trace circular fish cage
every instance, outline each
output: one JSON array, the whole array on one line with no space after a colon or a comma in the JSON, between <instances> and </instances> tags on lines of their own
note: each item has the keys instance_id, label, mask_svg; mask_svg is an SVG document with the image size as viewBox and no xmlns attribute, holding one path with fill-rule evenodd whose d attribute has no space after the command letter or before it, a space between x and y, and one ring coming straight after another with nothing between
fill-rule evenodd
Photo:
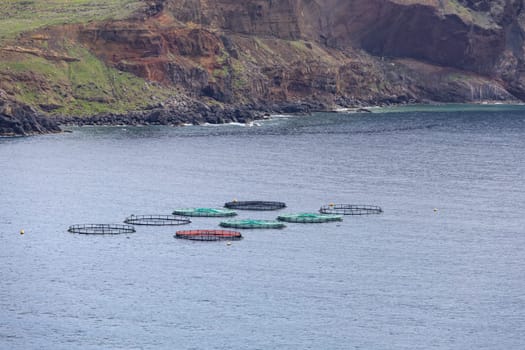
<instances>
[{"instance_id":1,"label":"circular fish cage","mask_svg":"<svg viewBox=\"0 0 525 350\"><path fill-rule=\"evenodd\" d=\"M184 239L198 241L217 241L226 240L231 241L236 240L240 240L243 238L240 232L227 230L188 230L184 231L177 231L174 237L180 239Z\"/></svg>"},{"instance_id":2,"label":"circular fish cage","mask_svg":"<svg viewBox=\"0 0 525 350\"><path fill-rule=\"evenodd\" d=\"M229 220L220 222L220 226L229 228L248 229L281 229L285 227L285 226L282 222L270 220L256 220L249 219L245 220Z\"/></svg>"},{"instance_id":3,"label":"circular fish cage","mask_svg":"<svg viewBox=\"0 0 525 350\"><path fill-rule=\"evenodd\" d=\"M337 221L342 221L342 215L315 214L317 213L300 213L298 214L280 215L277 220L294 223L323 223Z\"/></svg>"},{"instance_id":4,"label":"circular fish cage","mask_svg":"<svg viewBox=\"0 0 525 350\"><path fill-rule=\"evenodd\" d=\"M73 225L69 227L68 232L72 233L83 234L103 235L106 234L127 234L136 232L135 228L129 225L111 224L80 224L78 225Z\"/></svg>"},{"instance_id":5,"label":"circular fish cage","mask_svg":"<svg viewBox=\"0 0 525 350\"><path fill-rule=\"evenodd\" d=\"M183 216L169 215L132 215L125 219L124 223L133 225L156 226L172 226L190 224L191 220L187 217Z\"/></svg>"},{"instance_id":6,"label":"circular fish cage","mask_svg":"<svg viewBox=\"0 0 525 350\"><path fill-rule=\"evenodd\" d=\"M364 215L381 214L383 211L381 207L372 205L362 205L340 204L328 204L330 205L325 205L320 208L320 213L327 214L350 215Z\"/></svg>"},{"instance_id":7,"label":"circular fish cage","mask_svg":"<svg viewBox=\"0 0 525 350\"><path fill-rule=\"evenodd\" d=\"M263 211L278 210L286 207L286 204L282 202L266 201L233 201L231 202L225 203L224 207L231 209L246 210Z\"/></svg>"},{"instance_id":8,"label":"circular fish cage","mask_svg":"<svg viewBox=\"0 0 525 350\"><path fill-rule=\"evenodd\" d=\"M182 209L177 209L173 211L173 215L178 215L194 217L225 217L238 215L235 211L227 209L205 208L180 208Z\"/></svg>"}]
</instances>

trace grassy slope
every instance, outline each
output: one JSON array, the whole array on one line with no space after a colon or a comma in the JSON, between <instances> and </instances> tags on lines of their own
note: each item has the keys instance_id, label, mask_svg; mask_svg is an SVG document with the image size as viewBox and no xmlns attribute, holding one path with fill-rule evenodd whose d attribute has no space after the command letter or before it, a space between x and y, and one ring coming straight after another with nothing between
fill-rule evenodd
<instances>
[{"instance_id":1,"label":"grassy slope","mask_svg":"<svg viewBox=\"0 0 525 350\"><path fill-rule=\"evenodd\" d=\"M117 19L124 18L136 10L143 6L143 2L135 0L2 0L0 15L0 39L13 38L18 34L25 31L30 31L39 28L58 24L87 22L92 20Z\"/></svg>"},{"instance_id":2,"label":"grassy slope","mask_svg":"<svg viewBox=\"0 0 525 350\"><path fill-rule=\"evenodd\" d=\"M9 75L12 79L1 79L0 88L13 93L18 101L37 107L41 105L53 105L56 109L50 114L63 115L89 115L106 112L124 113L131 110L139 109L155 101L166 99L171 91L149 83L131 74L119 71L108 67L85 49L80 47L70 47L69 54L80 59L80 61L68 63L62 62L52 62L40 57L28 56L24 60L0 62L0 78L3 74Z\"/></svg>"},{"instance_id":3,"label":"grassy slope","mask_svg":"<svg viewBox=\"0 0 525 350\"><path fill-rule=\"evenodd\" d=\"M27 54L0 55L0 88L8 92L17 100L37 107L42 105L55 106L51 114L62 115L88 115L104 112L122 113L143 107L153 102L167 98L170 91L131 75L108 67L84 48L74 43L66 43L61 49L62 53L80 60L76 62L53 61ZM130 0L2 0L0 16L0 49L7 44L12 44L18 34L52 25L102 20L112 18L124 18L144 4L140 1ZM46 42L34 43L45 50Z\"/></svg>"}]
</instances>

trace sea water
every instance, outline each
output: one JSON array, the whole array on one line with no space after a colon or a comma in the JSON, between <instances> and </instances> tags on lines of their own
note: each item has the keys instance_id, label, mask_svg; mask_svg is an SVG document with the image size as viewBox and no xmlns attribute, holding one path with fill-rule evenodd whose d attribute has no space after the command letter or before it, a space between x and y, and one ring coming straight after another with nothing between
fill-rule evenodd
<instances>
[{"instance_id":1,"label":"sea water","mask_svg":"<svg viewBox=\"0 0 525 350\"><path fill-rule=\"evenodd\" d=\"M405 109L390 113L380 110L370 114L315 114L307 116L283 116L245 126L235 125L171 127L93 127L71 128L72 133L0 140L0 349L489 349L525 349L525 108L519 107ZM134 235L90 236L67 233L69 225L87 223L121 223L128 215L167 214L180 207L220 207L231 199L284 201L288 207L278 212L239 212L239 219L275 219L279 214L314 212L327 203L380 205L384 214L344 218L343 222L320 224L288 224L284 230L242 230L244 240L232 242L196 242L173 239L177 229L217 229L220 219L195 218L190 225L178 227L138 227Z\"/></svg>"}]
</instances>

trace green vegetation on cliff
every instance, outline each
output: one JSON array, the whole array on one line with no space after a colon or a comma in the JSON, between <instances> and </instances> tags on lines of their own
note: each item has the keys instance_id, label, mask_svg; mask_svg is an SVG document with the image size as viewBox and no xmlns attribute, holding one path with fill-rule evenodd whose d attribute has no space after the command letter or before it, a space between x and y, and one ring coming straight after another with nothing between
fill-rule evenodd
<instances>
[{"instance_id":1,"label":"green vegetation on cliff","mask_svg":"<svg viewBox=\"0 0 525 350\"><path fill-rule=\"evenodd\" d=\"M52 25L87 22L92 20L119 19L125 18L135 11L144 6L144 2L136 0L28 0L2 0L0 16L0 40L12 38L20 33Z\"/></svg>"},{"instance_id":2,"label":"green vegetation on cliff","mask_svg":"<svg viewBox=\"0 0 525 350\"><path fill-rule=\"evenodd\" d=\"M55 115L91 115L103 112L125 113L127 111L143 108L155 101L159 102L169 97L174 92L164 87L149 83L131 74L108 67L85 49L77 45L68 49L69 55L79 60L72 62L56 62L25 54L23 59L0 62L0 76L10 77L0 81L0 88L14 95L16 100L34 106L42 108Z\"/></svg>"},{"instance_id":3,"label":"green vegetation on cliff","mask_svg":"<svg viewBox=\"0 0 525 350\"><path fill-rule=\"evenodd\" d=\"M110 68L78 43L64 41L56 42L57 38L49 38L34 40L31 48L24 47L16 50L8 48L18 34L54 25L125 18L135 11L144 6L144 2L135 0L51 0L47 1L35 0L3 0L0 16L0 89L4 90L15 100L35 107L56 115L91 115L104 112L124 113L128 111L145 107L150 104L164 100L172 91L150 83L134 75ZM74 59L69 62L59 59L47 59L44 54L51 46L53 53Z\"/></svg>"}]
</instances>

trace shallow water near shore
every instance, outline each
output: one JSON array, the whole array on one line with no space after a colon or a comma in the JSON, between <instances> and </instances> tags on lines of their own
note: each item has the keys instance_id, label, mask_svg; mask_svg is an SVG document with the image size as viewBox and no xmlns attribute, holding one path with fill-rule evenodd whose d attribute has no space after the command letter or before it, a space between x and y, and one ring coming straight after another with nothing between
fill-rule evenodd
<instances>
[{"instance_id":1,"label":"shallow water near shore","mask_svg":"<svg viewBox=\"0 0 525 350\"><path fill-rule=\"evenodd\" d=\"M1 176L0 189L0 349L470 349L525 349L525 160L525 108L491 109L454 109L360 114L322 113L301 117L283 116L248 126L235 125L172 127L94 127L72 128L72 133L25 138L0 139ZM135 234L110 236L86 236L67 233L68 225L86 223L120 223L131 214L167 214L179 207L219 207L232 199L285 201L289 207L275 212L239 212L238 219L273 219L282 213L315 212L325 203L371 204L382 206L384 214L361 217L345 217L343 222L320 224L288 224L284 230L241 230L245 238L229 246L224 242L193 242L173 239L176 229L219 228L220 218L194 218L191 225L176 227L138 227Z\"/></svg>"}]
</instances>

